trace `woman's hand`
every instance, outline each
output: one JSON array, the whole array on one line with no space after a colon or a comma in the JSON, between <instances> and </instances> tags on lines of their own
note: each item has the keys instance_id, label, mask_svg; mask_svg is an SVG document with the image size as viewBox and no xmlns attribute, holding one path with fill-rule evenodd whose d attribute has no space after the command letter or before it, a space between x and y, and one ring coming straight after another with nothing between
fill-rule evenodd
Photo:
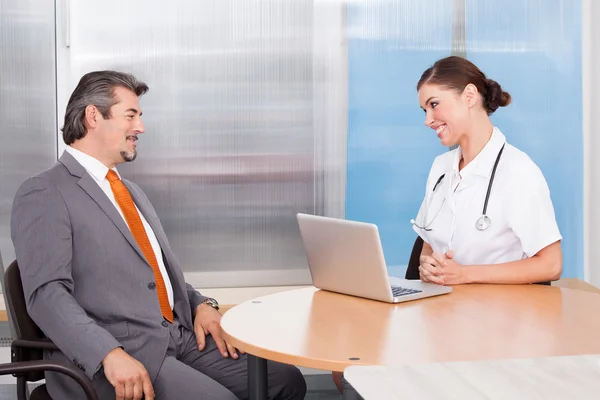
<instances>
[{"instance_id":1,"label":"woman's hand","mask_svg":"<svg viewBox=\"0 0 600 400\"><path fill-rule=\"evenodd\" d=\"M444 254L433 252L431 256L423 255L420 257L421 264L419 268L421 280L425 282L433 283L441 285L454 285L466 283L462 265L453 260L453 251L449 251Z\"/></svg>"}]
</instances>

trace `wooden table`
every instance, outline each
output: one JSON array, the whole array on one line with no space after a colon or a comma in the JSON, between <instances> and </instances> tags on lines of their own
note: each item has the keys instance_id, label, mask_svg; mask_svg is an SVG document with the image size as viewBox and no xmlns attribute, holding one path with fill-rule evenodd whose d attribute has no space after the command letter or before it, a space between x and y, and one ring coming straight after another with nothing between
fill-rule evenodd
<instances>
[{"instance_id":1,"label":"wooden table","mask_svg":"<svg viewBox=\"0 0 600 400\"><path fill-rule=\"evenodd\" d=\"M226 341L248 353L250 394L254 398L266 398L266 359L317 369L340 371L351 365L397 365L430 362L472 361L517 358L529 358L600 353L600 295L585 291L558 287L537 285L465 285L455 287L451 294L393 305L309 288L268 295L233 307L223 317L221 323Z\"/></svg>"},{"instance_id":2,"label":"wooden table","mask_svg":"<svg viewBox=\"0 0 600 400\"><path fill-rule=\"evenodd\" d=\"M528 399L560 400L567 399L587 400L596 399L600 396L600 355L581 355L577 356L551 357L547 358L420 364L387 367L383 366L350 366L344 372L344 377L365 400L394 399L400 400L407 399L434 400L466 399L475 400Z\"/></svg>"}]
</instances>

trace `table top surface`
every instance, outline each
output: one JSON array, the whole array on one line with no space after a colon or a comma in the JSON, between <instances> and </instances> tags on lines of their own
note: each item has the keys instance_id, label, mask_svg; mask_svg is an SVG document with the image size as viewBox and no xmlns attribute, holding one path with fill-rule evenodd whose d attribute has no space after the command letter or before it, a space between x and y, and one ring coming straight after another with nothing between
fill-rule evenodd
<instances>
[{"instance_id":1,"label":"table top surface","mask_svg":"<svg viewBox=\"0 0 600 400\"><path fill-rule=\"evenodd\" d=\"M378 399L407 399L434 400L454 399L489 400L512 399L542 399L546 400L559 399L597 399L600 392L600 355L583 355L545 358L443 363L435 363L385 367L381 366L351 366L344 371L344 376L365 400Z\"/></svg>"},{"instance_id":2,"label":"table top surface","mask_svg":"<svg viewBox=\"0 0 600 400\"><path fill-rule=\"evenodd\" d=\"M450 294L396 304L391 304L319 290L312 287L273 294L245 302L230 309L223 317L221 323L225 339L241 350L262 358L300 366L341 372L350 365L401 365L407 363L465 361L576 355L600 353L600 295L583 290L537 285L464 285L455 287Z\"/></svg>"}]
</instances>

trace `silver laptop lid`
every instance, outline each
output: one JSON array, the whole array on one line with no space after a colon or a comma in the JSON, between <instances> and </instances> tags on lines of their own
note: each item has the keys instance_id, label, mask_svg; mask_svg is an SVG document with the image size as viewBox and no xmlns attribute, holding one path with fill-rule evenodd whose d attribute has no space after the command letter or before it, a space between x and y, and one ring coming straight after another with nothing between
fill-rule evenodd
<instances>
[{"instance_id":1,"label":"silver laptop lid","mask_svg":"<svg viewBox=\"0 0 600 400\"><path fill-rule=\"evenodd\" d=\"M389 302L393 301L386 265L377 226L373 224L304 214L298 214L297 218L314 286L322 289Z\"/></svg>"}]
</instances>

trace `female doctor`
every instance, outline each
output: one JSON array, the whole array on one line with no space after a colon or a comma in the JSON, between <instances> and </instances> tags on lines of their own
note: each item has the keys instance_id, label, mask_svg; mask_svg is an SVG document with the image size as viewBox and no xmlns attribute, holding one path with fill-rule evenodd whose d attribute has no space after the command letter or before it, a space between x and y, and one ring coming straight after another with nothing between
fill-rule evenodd
<instances>
[{"instance_id":1,"label":"female doctor","mask_svg":"<svg viewBox=\"0 0 600 400\"><path fill-rule=\"evenodd\" d=\"M449 57L439 60L422 74L417 86L419 102L426 115L425 124L434 130L444 146L459 145L456 149L442 154L435 159L427 180L426 195L415 220L411 221L415 230L424 240L419 269L422 281L445 285L472 283L522 284L559 279L562 269L561 236L558 229L547 184L540 170L526 154L507 143L504 134L490 122L489 116L499 107L507 106L511 100L510 95L502 90L498 83L487 78L474 64L460 57ZM344 398L360 398L343 377L342 373L334 372L333 379Z\"/></svg>"},{"instance_id":2,"label":"female doctor","mask_svg":"<svg viewBox=\"0 0 600 400\"><path fill-rule=\"evenodd\" d=\"M425 198L413 223L413 228L424 240L419 269L422 281L445 285L472 283L520 284L555 280L560 277L562 269L561 235L558 229L547 183L539 168L526 154L508 143L502 132L491 123L489 116L499 107L508 106L512 97L496 82L487 78L474 64L463 58L453 56L441 59L423 73L417 85L419 103L425 114L425 125L435 131L443 146L459 146L437 157L432 165L427 182Z\"/></svg>"}]
</instances>

